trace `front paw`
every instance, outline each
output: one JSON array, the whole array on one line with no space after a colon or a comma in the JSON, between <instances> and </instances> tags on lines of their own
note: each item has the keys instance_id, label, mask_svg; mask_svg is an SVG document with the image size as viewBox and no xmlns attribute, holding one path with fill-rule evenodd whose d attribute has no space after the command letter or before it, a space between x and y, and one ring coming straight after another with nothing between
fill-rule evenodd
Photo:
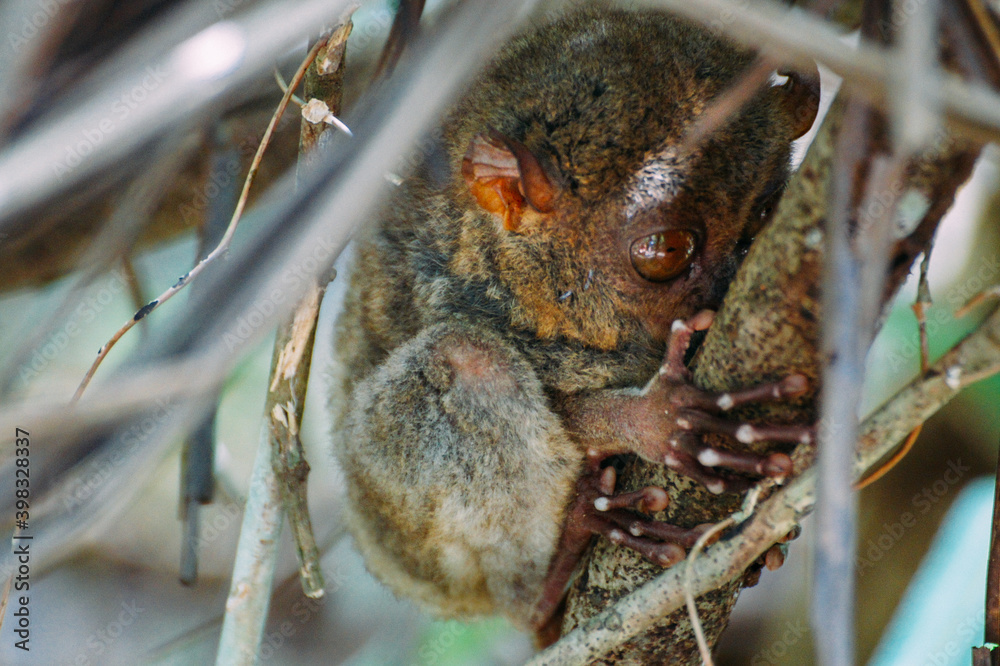
<instances>
[{"instance_id":1,"label":"front paw","mask_svg":"<svg viewBox=\"0 0 1000 666\"><path fill-rule=\"evenodd\" d=\"M601 466L610 456L596 451L589 451L586 458L586 466L576 483L575 491L566 510L562 532L530 622L540 645L548 645L557 637L561 606L565 598L567 587L594 535L603 535L613 542L635 551L652 563L664 567L672 566L685 558L687 549L691 547L709 526L704 525L689 529L682 528L649 518L644 515L664 510L670 501L665 489L651 486L634 492L616 493L617 472L613 466Z\"/></svg>"},{"instance_id":2,"label":"front paw","mask_svg":"<svg viewBox=\"0 0 1000 666\"><path fill-rule=\"evenodd\" d=\"M763 455L747 451L737 451L704 445L700 435L710 433L726 434L744 444L765 441L784 443L809 443L815 438L812 426L755 424L722 418L719 414L749 403L781 401L803 395L808 389L806 378L798 374L789 375L779 382L768 383L737 391L716 393L702 390L692 385L691 374L683 362L693 332L708 328L713 314L705 310L688 320L674 323L664 362L657 374L643 390L643 398L651 415L646 450L640 452L645 458L662 463L674 471L699 481L712 493L745 490L751 483L744 475L782 479L792 472L792 462L788 455L780 452ZM719 474L720 469L736 472L739 476Z\"/></svg>"},{"instance_id":3,"label":"front paw","mask_svg":"<svg viewBox=\"0 0 1000 666\"><path fill-rule=\"evenodd\" d=\"M650 486L631 492L617 492L617 471L613 465L602 467L599 457L588 457L588 469L578 481L576 495L567 517L567 527L591 534L603 535L612 542L626 547L638 553L649 561L660 566L669 567L684 559L686 552L710 525L703 525L692 528L683 528L647 517L667 508L669 501L668 493L662 488Z\"/></svg>"}]
</instances>

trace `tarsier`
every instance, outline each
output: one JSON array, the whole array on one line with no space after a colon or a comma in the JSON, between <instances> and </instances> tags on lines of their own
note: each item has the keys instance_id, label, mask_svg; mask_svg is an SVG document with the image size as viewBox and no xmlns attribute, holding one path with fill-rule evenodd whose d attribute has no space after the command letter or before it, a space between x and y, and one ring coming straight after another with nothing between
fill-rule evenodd
<instances>
[{"instance_id":1,"label":"tarsier","mask_svg":"<svg viewBox=\"0 0 1000 666\"><path fill-rule=\"evenodd\" d=\"M440 143L404 181L383 216L359 237L350 288L337 328L338 367L334 386L335 448L348 483L347 523L370 571L396 592L441 617L501 613L521 628L539 632L551 622L592 536L602 535L665 567L680 561L701 533L652 519L669 499L660 487L616 494L613 456L634 454L694 478L716 493L745 490L755 477L783 477L791 471L789 456L705 447L699 432L726 432L740 441L798 442L808 435L802 427L744 424L718 416L733 405L797 396L807 389L801 376L728 394L709 394L692 387L684 361L692 332L706 328L750 242L765 222L788 177L790 144L812 125L816 78L793 74L762 89L703 141L682 153L686 131L752 62L755 54L721 41L699 26L658 13L593 8L572 14L509 43L445 119Z\"/></svg>"}]
</instances>

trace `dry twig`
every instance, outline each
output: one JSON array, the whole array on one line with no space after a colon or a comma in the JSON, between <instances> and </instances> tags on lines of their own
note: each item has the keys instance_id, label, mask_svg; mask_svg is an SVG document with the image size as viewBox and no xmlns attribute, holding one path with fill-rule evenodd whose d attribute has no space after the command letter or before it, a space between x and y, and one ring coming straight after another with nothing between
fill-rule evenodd
<instances>
[{"instance_id":1,"label":"dry twig","mask_svg":"<svg viewBox=\"0 0 1000 666\"><path fill-rule=\"evenodd\" d=\"M264 154L269 146L274 130L288 105L292 94L304 76L305 72L322 43L318 41L293 77L290 85L283 96L265 131L247 174L241 194L224 236L215 249L186 274L180 277L176 283L140 309L101 347L95 360L86 374L73 397L72 402L78 401L89 384L101 363L116 343L138 322L179 292L202 273L205 268L228 250L244 210L254 178Z\"/></svg>"}]
</instances>

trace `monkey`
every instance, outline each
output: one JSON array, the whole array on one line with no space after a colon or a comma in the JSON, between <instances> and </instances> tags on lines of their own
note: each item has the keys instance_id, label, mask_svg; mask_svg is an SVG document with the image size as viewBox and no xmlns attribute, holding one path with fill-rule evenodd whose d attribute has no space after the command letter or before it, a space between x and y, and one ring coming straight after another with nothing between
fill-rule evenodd
<instances>
[{"instance_id":1,"label":"monkey","mask_svg":"<svg viewBox=\"0 0 1000 666\"><path fill-rule=\"evenodd\" d=\"M513 39L493 60L444 119L438 139L396 190L379 219L359 234L345 303L337 321L330 409L335 417L334 448L348 487L345 520L369 570L387 586L440 618L500 614L538 637L552 621L593 535L602 535L665 567L681 561L704 528L685 529L650 518L669 502L662 487L616 494L614 457L635 454L691 477L715 493L745 491L755 477L784 478L792 470L789 455L705 447L697 434L722 431L741 441L803 442L811 436L804 427L738 423L719 415L746 402L789 399L807 391L802 375L722 395L695 389L685 363L692 337L707 327L752 239L766 222L789 176L790 144L807 131L814 121L818 76L795 73L762 89L696 147L683 149L685 135L718 95L734 84L754 59L754 53L723 41L699 25L662 13L589 6Z\"/></svg>"}]
</instances>

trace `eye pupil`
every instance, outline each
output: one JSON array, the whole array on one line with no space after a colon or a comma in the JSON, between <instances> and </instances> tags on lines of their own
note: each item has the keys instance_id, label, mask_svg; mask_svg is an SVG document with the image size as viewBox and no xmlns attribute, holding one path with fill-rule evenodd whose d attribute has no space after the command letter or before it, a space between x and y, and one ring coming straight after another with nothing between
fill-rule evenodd
<instances>
[{"instance_id":1,"label":"eye pupil","mask_svg":"<svg viewBox=\"0 0 1000 666\"><path fill-rule=\"evenodd\" d=\"M630 249L630 256L633 267L640 276L652 282L663 282L676 277L688 267L696 251L696 237L694 233L686 230L670 230L639 238L634 241Z\"/></svg>"}]
</instances>

